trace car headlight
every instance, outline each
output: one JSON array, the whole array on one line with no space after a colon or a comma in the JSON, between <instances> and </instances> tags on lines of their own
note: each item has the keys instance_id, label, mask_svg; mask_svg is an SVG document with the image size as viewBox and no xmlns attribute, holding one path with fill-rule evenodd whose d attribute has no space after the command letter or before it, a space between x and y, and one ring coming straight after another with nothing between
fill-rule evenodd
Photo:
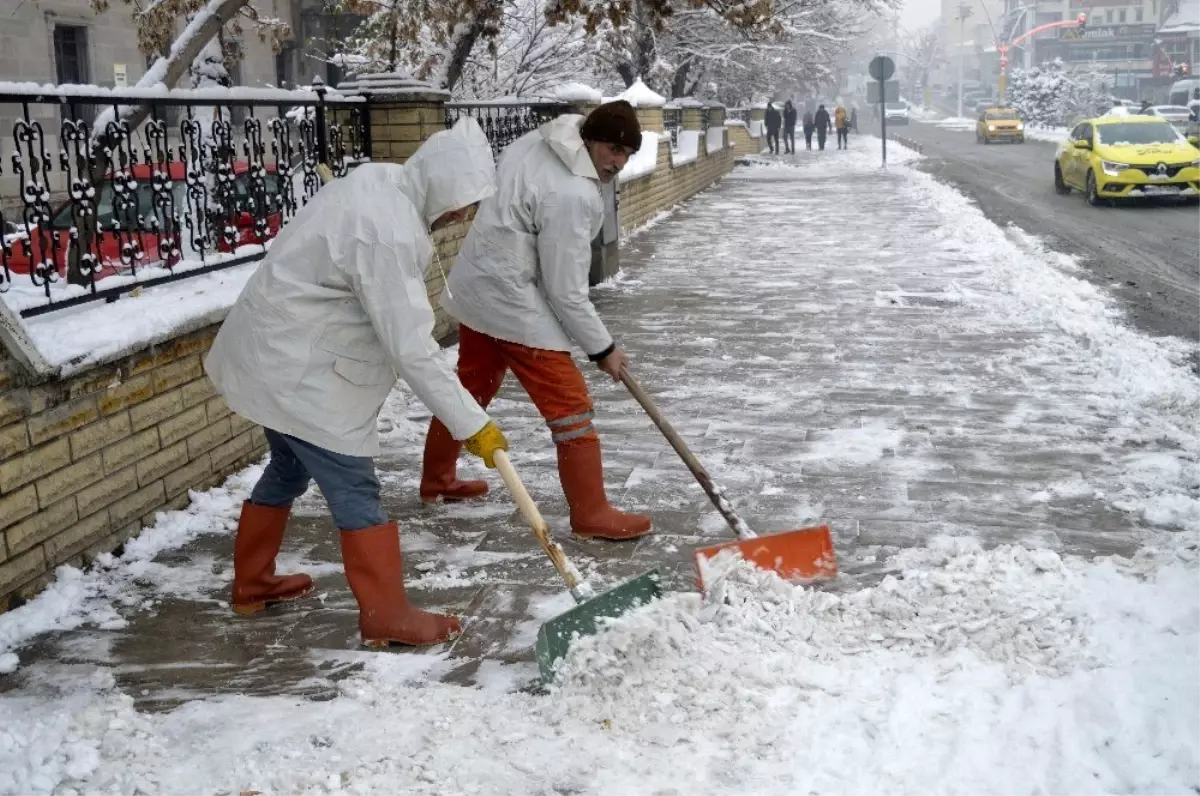
<instances>
[{"instance_id":1,"label":"car headlight","mask_svg":"<svg viewBox=\"0 0 1200 796\"><path fill-rule=\"evenodd\" d=\"M1023 122L1018 121L1016 124L1016 129L1019 130L1023 130L1024 124L1023 126Z\"/></svg>"},{"instance_id":2,"label":"car headlight","mask_svg":"<svg viewBox=\"0 0 1200 796\"><path fill-rule=\"evenodd\" d=\"M1191 162L1191 166L1194 167L1200 167L1200 159L1196 159Z\"/></svg>"},{"instance_id":3,"label":"car headlight","mask_svg":"<svg viewBox=\"0 0 1200 796\"><path fill-rule=\"evenodd\" d=\"M990 124L986 126L989 132L994 132L996 128L995 127L995 126Z\"/></svg>"},{"instance_id":4,"label":"car headlight","mask_svg":"<svg viewBox=\"0 0 1200 796\"><path fill-rule=\"evenodd\" d=\"M1118 176L1121 172L1130 168L1129 164L1109 161L1101 161L1102 170L1109 176Z\"/></svg>"}]
</instances>

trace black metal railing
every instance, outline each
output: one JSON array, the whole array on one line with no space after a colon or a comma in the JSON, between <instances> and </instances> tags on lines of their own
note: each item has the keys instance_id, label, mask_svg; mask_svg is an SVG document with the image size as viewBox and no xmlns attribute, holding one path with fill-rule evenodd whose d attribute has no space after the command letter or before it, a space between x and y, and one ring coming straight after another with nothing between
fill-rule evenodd
<instances>
[{"instance_id":1,"label":"black metal railing","mask_svg":"<svg viewBox=\"0 0 1200 796\"><path fill-rule=\"evenodd\" d=\"M328 96L320 84L314 92L262 90L177 90L164 93L91 89L92 93L40 93L36 89L0 94L0 119L11 119L11 157L0 165L0 288L10 305L27 317L98 299L114 300L129 290L195 276L262 258L271 239L320 188L316 165L326 162L338 177L352 165L368 159L370 124L365 100ZM148 107L148 119L134 130L122 114L123 105ZM95 106L99 112L89 121L87 106Z\"/></svg>"},{"instance_id":2,"label":"black metal railing","mask_svg":"<svg viewBox=\"0 0 1200 796\"><path fill-rule=\"evenodd\" d=\"M682 109L678 107L665 107L663 110L663 120L664 128L670 135L672 149L678 149L678 137L679 133L682 129Z\"/></svg>"},{"instance_id":3,"label":"black metal railing","mask_svg":"<svg viewBox=\"0 0 1200 796\"><path fill-rule=\"evenodd\" d=\"M726 119L730 121L740 121L748 124L751 119L751 109L747 108L726 108Z\"/></svg>"},{"instance_id":4,"label":"black metal railing","mask_svg":"<svg viewBox=\"0 0 1200 796\"><path fill-rule=\"evenodd\" d=\"M711 109L706 106L700 109L701 121L701 130L707 131L711 125Z\"/></svg>"},{"instance_id":5,"label":"black metal railing","mask_svg":"<svg viewBox=\"0 0 1200 796\"><path fill-rule=\"evenodd\" d=\"M471 116L477 120L492 146L493 154L498 157L503 149L520 137L562 114L572 112L572 106L566 103L552 101L531 100L526 102L489 103L485 102L453 102L445 104L445 123L447 128L452 127L462 116Z\"/></svg>"}]
</instances>

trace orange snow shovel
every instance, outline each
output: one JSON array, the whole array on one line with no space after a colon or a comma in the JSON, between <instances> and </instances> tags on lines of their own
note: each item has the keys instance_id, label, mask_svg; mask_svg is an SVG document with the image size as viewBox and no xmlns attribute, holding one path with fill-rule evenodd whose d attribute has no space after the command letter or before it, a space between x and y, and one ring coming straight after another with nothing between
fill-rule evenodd
<instances>
[{"instance_id":1,"label":"orange snow shovel","mask_svg":"<svg viewBox=\"0 0 1200 796\"><path fill-rule=\"evenodd\" d=\"M775 571L781 578L791 581L809 581L831 579L837 575L837 566L829 528L825 525L786 531L765 536L757 536L737 514L725 496L723 488L713 482L706 470L637 382L627 371L623 371L622 381L677 453L736 535L736 541L700 548L694 553L701 587L705 589L703 561L729 548L738 548L743 558L761 568Z\"/></svg>"}]
</instances>

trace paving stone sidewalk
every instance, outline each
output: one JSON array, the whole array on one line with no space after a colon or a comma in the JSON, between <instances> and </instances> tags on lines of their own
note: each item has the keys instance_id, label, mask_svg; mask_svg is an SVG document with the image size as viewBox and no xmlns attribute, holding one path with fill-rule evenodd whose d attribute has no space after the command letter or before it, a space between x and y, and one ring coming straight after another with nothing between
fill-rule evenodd
<instances>
[{"instance_id":1,"label":"paving stone sidewalk","mask_svg":"<svg viewBox=\"0 0 1200 796\"><path fill-rule=\"evenodd\" d=\"M990 266L936 208L912 203L904 173L852 168L854 153L822 152L827 168L744 168L625 245L620 279L594 292L599 310L630 354L635 373L760 533L827 521L835 532L844 578L833 588L852 588L879 575L883 555L941 533L976 535L989 544L1018 542L1088 555L1133 550L1139 530L1129 517L1086 495L1031 499L1054 483L1116 481L1120 469L1104 416L1088 404L1094 389L1091 372L1047 353L1072 347L1045 345L1065 336L1056 329L1003 323L961 300L960 286L978 281ZM47 688L58 678L109 666L142 707L156 710L214 694L288 694L328 699L368 653L356 649L355 607L340 570L336 533L315 490L296 507L280 569L300 567L316 574L319 596L255 619L234 618L225 606L230 574L230 536L215 533L157 559L178 574L134 594L124 630L82 629L51 634L22 652L23 667L2 689ZM531 644L539 624L571 604L494 474L491 495L478 505L423 507L417 499L419 452L428 413L397 391L383 421L387 451L382 459L387 507L401 525L411 594L420 604L466 616L466 634L448 650L394 653L437 656L436 676L463 684L535 681ZM492 410L513 443L513 458L568 553L599 586L658 566L670 588L692 589L691 550L729 532L666 443L624 390L586 367L597 405L610 498L621 507L653 513L657 533L632 545L577 541L569 533L548 432L511 377Z\"/></svg>"}]
</instances>

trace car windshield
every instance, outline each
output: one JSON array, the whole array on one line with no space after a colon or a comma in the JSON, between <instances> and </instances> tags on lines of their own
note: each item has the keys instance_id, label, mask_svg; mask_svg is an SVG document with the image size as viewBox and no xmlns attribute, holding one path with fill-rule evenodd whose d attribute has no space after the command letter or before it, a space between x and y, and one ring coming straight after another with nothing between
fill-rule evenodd
<instances>
[{"instance_id":1,"label":"car windshield","mask_svg":"<svg viewBox=\"0 0 1200 796\"><path fill-rule=\"evenodd\" d=\"M1011 110L992 110L987 112L987 118L991 119L1006 120L1015 120L1019 118L1016 112Z\"/></svg>"},{"instance_id":2,"label":"car windshield","mask_svg":"<svg viewBox=\"0 0 1200 796\"><path fill-rule=\"evenodd\" d=\"M1163 143L1176 143L1179 139L1179 135L1173 127L1165 122L1154 123L1122 123L1102 125L1097 126L1098 143L1111 146L1156 144Z\"/></svg>"},{"instance_id":3,"label":"car windshield","mask_svg":"<svg viewBox=\"0 0 1200 796\"><path fill-rule=\"evenodd\" d=\"M906 110L908 105L896 103L887 103L886 106L887 110Z\"/></svg>"}]
</instances>

